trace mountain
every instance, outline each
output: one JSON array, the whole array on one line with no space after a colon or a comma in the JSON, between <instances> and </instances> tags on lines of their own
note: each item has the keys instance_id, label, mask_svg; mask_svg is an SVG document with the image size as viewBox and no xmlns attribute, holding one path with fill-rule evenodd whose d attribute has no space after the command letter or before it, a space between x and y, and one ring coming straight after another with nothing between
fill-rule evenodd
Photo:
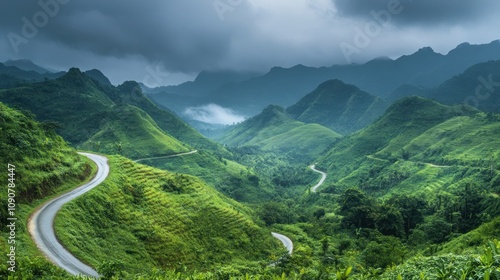
<instances>
[{"instance_id":1,"label":"mountain","mask_svg":"<svg viewBox=\"0 0 500 280\"><path fill-rule=\"evenodd\" d=\"M229 146L256 146L264 151L287 152L292 152L300 154L306 158L313 158L322 152L341 135L327 128L317 124L306 124L295 120L288 115L284 108L274 105L270 105L262 111L262 113L244 121L223 135L219 141Z\"/></svg>"},{"instance_id":2,"label":"mountain","mask_svg":"<svg viewBox=\"0 0 500 280\"><path fill-rule=\"evenodd\" d=\"M456 76L445 82L435 89L428 91L427 95L431 98L443 103L452 105L459 104L466 104L488 112L500 112L500 60L495 61L491 61L474 65L469 68L462 74Z\"/></svg>"},{"instance_id":3,"label":"mountain","mask_svg":"<svg viewBox=\"0 0 500 280\"><path fill-rule=\"evenodd\" d=\"M500 124L497 116L484 114L469 106L449 107L421 97L407 97L393 104L381 118L366 128L343 139L322 157L319 165L331 172L330 178L338 187L355 184L367 190L383 193L397 191L427 192L431 194L426 186L433 185L432 191L444 190L447 185L462 184L468 178L475 178L486 185L492 185L491 177L481 177L481 173L490 168L490 162L483 159L499 157L495 147L498 141L495 137L499 132ZM460 170L469 172L467 176L453 177ZM477 138L478 133L483 136ZM439 172L447 170L451 172Z\"/></svg>"},{"instance_id":4,"label":"mountain","mask_svg":"<svg viewBox=\"0 0 500 280\"><path fill-rule=\"evenodd\" d=\"M36 72L40 74L46 74L53 73L53 71L48 70L38 65L37 65L30 60L26 59L21 59L19 60L9 60L4 62L5 67L6 66L14 66L22 70L27 71L32 71Z\"/></svg>"},{"instance_id":5,"label":"mountain","mask_svg":"<svg viewBox=\"0 0 500 280\"><path fill-rule=\"evenodd\" d=\"M402 56L394 60L388 59L375 59L363 64L335 65L328 67L310 67L299 65L289 68L274 67L266 74L237 82L227 83L215 89L208 87L201 93L185 87L170 87L168 91L156 94L153 98L159 103L168 108L172 106L179 106L168 102L168 95L174 94L182 96L205 96L201 99L196 99L191 106L210 103L214 103L234 110L249 116L255 115L271 103L281 106L290 106L297 102L305 93L313 91L322 82L332 79L339 79L346 83L353 84L362 90L384 98L388 96L399 87L406 84L426 88L432 88L461 73L471 66L478 63L500 59L500 41L496 40L488 44L478 45L462 44L445 55L436 53L429 47L422 48L413 54ZM167 95L164 99L161 95Z\"/></svg>"},{"instance_id":6,"label":"mountain","mask_svg":"<svg viewBox=\"0 0 500 280\"><path fill-rule=\"evenodd\" d=\"M55 79L64 75L64 72L60 72L56 73L47 72L42 74L32 70L24 70L19 68L15 66L8 66L0 62L0 82L1 88L15 87L20 84L27 83L38 82L43 81L47 79ZM5 84L9 86L6 86L1 84ZM12 83L7 83L9 81Z\"/></svg>"},{"instance_id":7,"label":"mountain","mask_svg":"<svg viewBox=\"0 0 500 280\"><path fill-rule=\"evenodd\" d=\"M221 86L230 83L236 83L260 75L256 72L239 72L226 70L224 71L203 71L198 74L194 81L189 81L176 86L165 86L153 88L150 88L146 85L142 84L141 86L144 91L149 94L165 93L169 94L184 95L197 97L201 97Z\"/></svg>"},{"instance_id":8,"label":"mountain","mask_svg":"<svg viewBox=\"0 0 500 280\"><path fill-rule=\"evenodd\" d=\"M92 70L85 71L85 74L91 78L97 81L103 85L112 86L112 85L109 79L100 71L96 69L92 69Z\"/></svg>"},{"instance_id":9,"label":"mountain","mask_svg":"<svg viewBox=\"0 0 500 280\"><path fill-rule=\"evenodd\" d=\"M70 141L73 145L108 153L122 153L132 158L149 156L170 154L188 151L188 147L166 133L141 109L125 103L116 103L104 92L113 90L96 82L76 68L72 68L63 76L55 80L50 80L34 84L29 84L19 88L9 89L0 91L0 100L12 105L29 110L36 115L39 120L57 122L61 127L58 131L66 140ZM134 127L127 125L134 123Z\"/></svg>"},{"instance_id":10,"label":"mountain","mask_svg":"<svg viewBox=\"0 0 500 280\"><path fill-rule=\"evenodd\" d=\"M286 109L287 113L295 119L307 123L317 123L344 134L348 134L364 127L371 123L384 112L387 106L384 101L377 97L362 91L355 86L346 84L339 80L330 80L321 84L313 91L301 99L295 104Z\"/></svg>"},{"instance_id":11,"label":"mountain","mask_svg":"<svg viewBox=\"0 0 500 280\"><path fill-rule=\"evenodd\" d=\"M428 90L430 89L426 89L419 87L411 85L405 84L406 85L402 85L394 90L391 94L384 99L387 103L392 103L404 97L413 96L421 96L423 97L428 96Z\"/></svg>"}]
</instances>

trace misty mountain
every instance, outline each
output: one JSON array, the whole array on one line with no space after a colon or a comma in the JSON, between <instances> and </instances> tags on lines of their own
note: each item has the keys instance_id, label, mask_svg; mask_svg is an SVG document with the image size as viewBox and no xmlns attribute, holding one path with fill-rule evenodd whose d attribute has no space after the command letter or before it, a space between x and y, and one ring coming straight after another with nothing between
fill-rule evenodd
<instances>
[{"instance_id":1,"label":"misty mountain","mask_svg":"<svg viewBox=\"0 0 500 280\"><path fill-rule=\"evenodd\" d=\"M317 123L343 134L347 134L360 129L370 124L385 111L387 107L386 103L380 98L369 94L361 90L355 86L346 84L339 80L329 80L301 99L295 104L286 110L293 118L306 123Z\"/></svg>"},{"instance_id":2,"label":"misty mountain","mask_svg":"<svg viewBox=\"0 0 500 280\"><path fill-rule=\"evenodd\" d=\"M46 72L48 73L41 74L33 70L24 70L19 68L15 66L8 66L0 62L0 84L7 84L6 81L10 81L11 85L15 80L19 83L28 83L44 81L46 79L55 79L62 76L65 72L52 73Z\"/></svg>"},{"instance_id":3,"label":"misty mountain","mask_svg":"<svg viewBox=\"0 0 500 280\"><path fill-rule=\"evenodd\" d=\"M194 81L189 81L176 86L166 86L154 88L150 88L143 84L141 85L144 91L145 92L151 94L163 93L185 95L199 97L204 96L223 85L231 83L235 83L246 80L261 74L256 72L241 72L226 70L224 71L203 71L198 74Z\"/></svg>"},{"instance_id":4,"label":"misty mountain","mask_svg":"<svg viewBox=\"0 0 500 280\"><path fill-rule=\"evenodd\" d=\"M374 59L364 64L336 65L329 67L310 67L299 65L289 68L274 67L266 74L238 82L227 83L215 89L211 87L203 87L201 81L194 81L187 86L185 84L168 88L168 92L158 93L152 97L159 103L168 108L179 106L167 95L175 93L180 96L206 96L196 100L194 106L209 103L215 103L225 107L230 108L248 116L254 115L270 104L276 104L282 106L291 106L307 93L313 91L318 85L327 80L338 79L350 84L354 84L362 90L374 94L383 98L387 97L399 87L406 84L426 88L436 87L448 79L463 72L469 67L477 63L500 59L500 41L496 40L488 44L474 45L463 43L445 55L437 53L430 47L425 47L410 55L402 56L394 60L390 59ZM162 95L166 95L163 99Z\"/></svg>"},{"instance_id":5,"label":"misty mountain","mask_svg":"<svg viewBox=\"0 0 500 280\"><path fill-rule=\"evenodd\" d=\"M103 85L112 86L111 82L110 81L101 71L96 69L92 69L92 70L85 71L85 74L91 78L97 81Z\"/></svg>"},{"instance_id":6,"label":"misty mountain","mask_svg":"<svg viewBox=\"0 0 500 280\"><path fill-rule=\"evenodd\" d=\"M462 74L456 76L448 80L438 87L425 93L430 97L445 104L453 105L460 104L466 104L477 108L484 111L493 112L500 112L500 60L477 64L471 67Z\"/></svg>"},{"instance_id":7,"label":"misty mountain","mask_svg":"<svg viewBox=\"0 0 500 280\"><path fill-rule=\"evenodd\" d=\"M22 70L27 71L32 71L36 72L40 74L47 74L52 73L55 71L51 71L38 65L27 59L21 59L19 60L9 60L4 62L4 65L9 66L14 66Z\"/></svg>"}]
</instances>

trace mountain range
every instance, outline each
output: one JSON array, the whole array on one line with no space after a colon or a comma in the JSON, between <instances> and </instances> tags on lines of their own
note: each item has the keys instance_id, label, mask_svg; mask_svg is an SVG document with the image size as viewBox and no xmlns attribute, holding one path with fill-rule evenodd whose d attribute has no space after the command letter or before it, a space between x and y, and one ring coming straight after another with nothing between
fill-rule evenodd
<instances>
[{"instance_id":1,"label":"mountain range","mask_svg":"<svg viewBox=\"0 0 500 280\"><path fill-rule=\"evenodd\" d=\"M311 67L299 65L289 68L274 67L268 73L243 80L233 79L227 83L216 83L211 86L204 87L205 82L201 78L175 87L162 88L158 91L150 91L150 97L158 103L173 110L181 116L187 107L213 103L232 109L246 116L253 116L270 104L274 104L285 107L290 106L297 102L305 93L313 91L320 83L332 79L339 79L346 83L353 84L362 90L385 99L401 85L409 85L426 88L434 88L456 75L460 74L474 64L500 59L500 41L496 40L488 44L478 45L473 45L466 43L461 44L445 55L437 53L429 47L425 47L410 55L405 55L395 59L375 59L363 64L335 65L328 67ZM243 77L233 73L225 75ZM218 81L225 80L218 77ZM203 76L209 75L203 72Z\"/></svg>"}]
</instances>

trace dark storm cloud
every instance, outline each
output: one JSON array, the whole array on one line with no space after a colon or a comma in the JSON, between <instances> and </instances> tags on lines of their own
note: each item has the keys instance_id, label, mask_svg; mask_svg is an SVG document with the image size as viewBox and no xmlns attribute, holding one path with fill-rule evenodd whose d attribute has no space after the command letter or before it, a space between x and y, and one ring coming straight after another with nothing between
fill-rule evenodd
<instances>
[{"instance_id":1,"label":"dark storm cloud","mask_svg":"<svg viewBox=\"0 0 500 280\"><path fill-rule=\"evenodd\" d=\"M215 9L212 1L185 0L179 1L162 1L158 0L138 1L129 0L121 1L110 1L88 0L84 1L68 0L42 0L43 3L60 3L69 2L65 4L59 4L58 13L49 19L48 24L40 28L37 40L47 40L64 46L68 48L92 53L101 56L124 57L138 55L153 63L161 62L167 70L190 72L209 67L225 56L231 44L231 39L235 29L244 30L248 23L241 24L245 17L234 20L229 23L222 21ZM11 1L4 3L0 13L0 25L3 32L12 32L22 36L23 16L32 22L37 11L44 10L37 1ZM25 47L20 43L19 49Z\"/></svg>"},{"instance_id":2,"label":"dark storm cloud","mask_svg":"<svg viewBox=\"0 0 500 280\"><path fill-rule=\"evenodd\" d=\"M371 18L371 11L387 10L388 5L399 2L404 11L396 17L392 17L395 23L406 25L424 25L465 23L468 21L474 21L486 16L496 16L500 5L500 1L496 0L484 0L480 1L460 0L332 0L339 14L346 17L350 17Z\"/></svg>"}]
</instances>

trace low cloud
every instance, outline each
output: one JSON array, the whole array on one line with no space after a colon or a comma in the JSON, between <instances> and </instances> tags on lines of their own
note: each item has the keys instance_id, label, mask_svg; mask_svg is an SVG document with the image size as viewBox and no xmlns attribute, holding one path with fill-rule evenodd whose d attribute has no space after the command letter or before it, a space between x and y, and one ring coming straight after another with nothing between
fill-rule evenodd
<instances>
[{"instance_id":1,"label":"low cloud","mask_svg":"<svg viewBox=\"0 0 500 280\"><path fill-rule=\"evenodd\" d=\"M194 107L190 107L185 110L184 114L193 119L199 121L212 124L220 124L229 125L241 122L245 120L244 116L239 115L231 109L222 107L216 104L208 104L202 106Z\"/></svg>"}]
</instances>

